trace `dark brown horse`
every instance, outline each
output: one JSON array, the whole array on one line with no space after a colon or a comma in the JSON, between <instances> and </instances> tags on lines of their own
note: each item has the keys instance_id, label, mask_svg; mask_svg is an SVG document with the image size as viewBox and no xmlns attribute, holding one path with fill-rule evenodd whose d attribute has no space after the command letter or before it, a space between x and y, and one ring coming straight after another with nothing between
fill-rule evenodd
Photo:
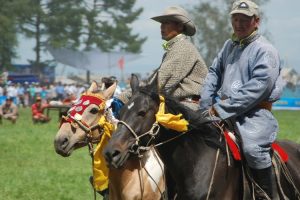
<instances>
[{"instance_id":1,"label":"dark brown horse","mask_svg":"<svg viewBox=\"0 0 300 200\"><path fill-rule=\"evenodd\" d=\"M183 106L179 103L165 96L166 100L166 105L169 112L174 114L181 113L190 122L189 131L182 133L176 132L157 125L155 117L160 103L159 96L154 86L147 86L140 88L137 78L133 76L131 82L131 86L133 94L128 104L124 106L120 113L121 119L115 132L109 142L104 151L105 156L108 162L115 166L121 166L131 152L138 152L151 145L156 146L161 157L166 167L176 184L177 199L192 200L208 199L229 200L253 199L249 192L245 197L242 164L242 162L233 160L232 156L226 154L225 142L220 129L212 123L204 123L202 115ZM290 176L293 180L294 185L289 184L285 175L280 175L280 183L278 190L284 191L279 197L282 199L298 199L300 184L300 160L299 145L293 142L285 140L277 142L289 153L289 159L286 165L290 172ZM176 186L168 185L168 189ZM279 174L283 171L279 169Z\"/></svg>"}]
</instances>

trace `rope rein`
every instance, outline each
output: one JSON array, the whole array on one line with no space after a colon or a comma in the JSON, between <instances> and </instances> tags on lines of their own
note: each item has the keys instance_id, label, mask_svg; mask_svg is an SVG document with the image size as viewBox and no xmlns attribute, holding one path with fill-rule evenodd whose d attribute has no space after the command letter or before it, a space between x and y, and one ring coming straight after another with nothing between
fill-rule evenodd
<instances>
[{"instance_id":1,"label":"rope rein","mask_svg":"<svg viewBox=\"0 0 300 200\"><path fill-rule=\"evenodd\" d=\"M91 157L92 163L92 170L93 182L93 186L94 184L94 169L93 171L94 167L94 148L92 143L90 142L88 143L89 153ZM93 192L94 200L96 200L96 190L94 186L93 187Z\"/></svg>"},{"instance_id":2,"label":"rope rein","mask_svg":"<svg viewBox=\"0 0 300 200\"><path fill-rule=\"evenodd\" d=\"M213 187L214 177L215 177L215 173L217 166L218 161L220 153L220 148L218 148L216 154L214 165L214 166L210 182L209 187L206 198L206 200L209 200L211 191ZM219 140L219 142L221 142L223 137L224 137L223 134L224 134L223 129L223 125L222 127L219 123L215 122L212 122L214 126L216 126L219 130L220 128L220 132L221 134ZM230 161L229 154L227 144L226 142L226 148L228 160L228 164L230 167ZM209 115L211 117L214 115L210 112Z\"/></svg>"}]
</instances>

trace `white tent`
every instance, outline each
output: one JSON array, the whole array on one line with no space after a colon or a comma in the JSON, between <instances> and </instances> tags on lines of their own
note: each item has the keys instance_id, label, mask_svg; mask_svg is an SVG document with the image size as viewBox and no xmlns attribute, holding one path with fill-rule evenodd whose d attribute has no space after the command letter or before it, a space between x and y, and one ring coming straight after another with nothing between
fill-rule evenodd
<instances>
[{"instance_id":1,"label":"white tent","mask_svg":"<svg viewBox=\"0 0 300 200\"><path fill-rule=\"evenodd\" d=\"M299 83L300 79L300 77L296 71L292 68L282 68L281 72L283 79L284 80L285 80L289 87L290 86L295 86Z\"/></svg>"}]
</instances>

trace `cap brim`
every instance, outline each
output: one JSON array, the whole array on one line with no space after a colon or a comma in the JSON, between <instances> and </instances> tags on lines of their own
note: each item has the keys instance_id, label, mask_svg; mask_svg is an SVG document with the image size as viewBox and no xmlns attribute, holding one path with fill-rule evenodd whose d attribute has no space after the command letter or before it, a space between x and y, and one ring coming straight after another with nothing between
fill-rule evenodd
<instances>
[{"instance_id":1,"label":"cap brim","mask_svg":"<svg viewBox=\"0 0 300 200\"><path fill-rule=\"evenodd\" d=\"M234 11L230 12L230 15L237 14L242 14L246 15L250 17L256 15L254 13L244 10L232 10Z\"/></svg>"}]
</instances>

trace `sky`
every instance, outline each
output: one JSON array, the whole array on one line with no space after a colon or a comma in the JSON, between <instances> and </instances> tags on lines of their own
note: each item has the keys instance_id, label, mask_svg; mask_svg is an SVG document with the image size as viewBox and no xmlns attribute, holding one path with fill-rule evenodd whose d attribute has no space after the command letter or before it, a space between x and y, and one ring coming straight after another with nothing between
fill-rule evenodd
<instances>
[{"instance_id":1,"label":"sky","mask_svg":"<svg viewBox=\"0 0 300 200\"><path fill-rule=\"evenodd\" d=\"M300 45L298 43L300 39L300 11L299 13L300 4L300 0L271 0L261 8L268 20L261 25L261 29L267 29L271 34L270 40L278 50L281 57L284 61L285 66L293 68L300 74ZM142 48L142 53L140 58L134 61L128 62L125 61L124 72L126 76L134 72L137 73L145 74L152 71L158 67L161 61L162 56L164 52L161 45L163 42L160 35L160 24L157 22L150 19L151 17L159 15L169 6L174 5L178 5L189 6L197 4L200 1L194 0L137 0L136 7L143 7L144 11L138 19L132 24L133 32L140 34L141 37L148 37ZM28 59L34 59L34 53L32 49L34 45L34 41L21 37L20 38L19 54L20 58L16 59L14 63L22 64L26 64ZM59 64L56 71L57 74L76 73L71 67ZM109 70L102 70L100 73L120 76L120 71L117 66ZM51 59L53 57L48 53L44 53L45 58Z\"/></svg>"}]
</instances>

